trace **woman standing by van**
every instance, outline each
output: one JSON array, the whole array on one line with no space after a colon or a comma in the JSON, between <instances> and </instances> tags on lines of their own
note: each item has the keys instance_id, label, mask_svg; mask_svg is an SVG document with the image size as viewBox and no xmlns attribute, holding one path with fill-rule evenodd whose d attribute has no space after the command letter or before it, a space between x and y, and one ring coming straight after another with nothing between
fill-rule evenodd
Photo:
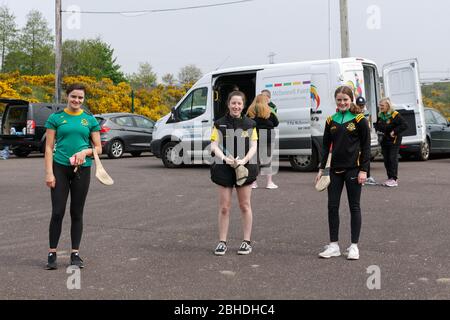
<instances>
[{"instance_id":1,"label":"woman standing by van","mask_svg":"<svg viewBox=\"0 0 450 320\"><path fill-rule=\"evenodd\" d=\"M224 255L227 250L227 237L229 224L229 220L233 188L235 186L241 212L243 235L243 240L237 253L245 255L251 253L252 249L251 242L252 220L251 195L251 185L254 180L255 182L258 171L257 162L255 155L257 151L257 142L258 138L256 130L256 124L254 121L242 114L246 99L244 93L238 91L234 91L229 94L227 101L228 111L226 115L215 122L211 137L211 151L215 158L213 165L211 167L211 180L219 186L219 215L218 219L219 231L219 243L215 250L215 255ZM248 169L248 176L245 183L241 186L236 185L236 177L235 170L231 167L236 164L243 165Z\"/></svg>"},{"instance_id":2,"label":"woman standing by van","mask_svg":"<svg viewBox=\"0 0 450 320\"><path fill-rule=\"evenodd\" d=\"M272 174L271 161L273 145L275 137L274 127L278 126L279 122L275 112L271 110L268 103L269 101L268 97L264 94L257 95L247 111L247 115L256 122L256 126L258 135L258 164L262 170L261 175L266 170L271 173L265 173L267 176L267 182L266 189L276 189L279 187L272 181ZM252 188L258 188L256 181L252 183ZM266 142L264 145L261 145L262 140Z\"/></svg>"},{"instance_id":3,"label":"woman standing by van","mask_svg":"<svg viewBox=\"0 0 450 320\"><path fill-rule=\"evenodd\" d=\"M352 89L345 86L337 87L334 95L338 112L327 118L323 138L323 155L319 172L316 177L316 183L321 177L330 151L333 155L330 168L330 184L328 188L328 215L330 242L318 256L328 258L342 255L338 244L339 224L339 209L341 194L345 183L351 215L351 245L348 249L347 259L352 260L360 259L358 245L361 226L361 215L360 202L362 185L366 181L370 160L370 131L368 123L358 106L353 103L354 97Z\"/></svg>"},{"instance_id":4,"label":"woman standing by van","mask_svg":"<svg viewBox=\"0 0 450 320\"><path fill-rule=\"evenodd\" d=\"M98 154L102 153L99 130L100 126L95 118L81 108L84 101L86 89L82 84L72 84L66 90L68 102L65 109L50 115L46 123L46 143L45 156L46 184L51 189L52 214L49 229L49 247L47 269L57 269L57 258L56 253L61 231L68 196L70 191L71 197L70 211L71 219L71 241L72 245L71 258L71 264L83 268L84 264L79 255L79 248L82 235L84 206L90 183L90 169L92 161L93 152L90 141L92 140Z\"/></svg>"},{"instance_id":5,"label":"woman standing by van","mask_svg":"<svg viewBox=\"0 0 450 320\"><path fill-rule=\"evenodd\" d=\"M399 150L402 140L402 134L408 127L408 125L400 113L394 110L392 103L389 98L382 98L379 103L379 108L380 112L378 116L378 119L375 125L376 130L382 134L381 144L384 163L387 173L388 180L384 184L385 186L392 187L398 187L398 156Z\"/></svg>"}]
</instances>

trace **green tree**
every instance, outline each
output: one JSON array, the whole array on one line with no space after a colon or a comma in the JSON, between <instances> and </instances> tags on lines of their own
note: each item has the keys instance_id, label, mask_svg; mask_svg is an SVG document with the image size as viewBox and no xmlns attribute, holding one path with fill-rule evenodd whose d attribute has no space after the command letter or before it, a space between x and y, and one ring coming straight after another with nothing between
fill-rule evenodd
<instances>
[{"instance_id":1,"label":"green tree","mask_svg":"<svg viewBox=\"0 0 450 320\"><path fill-rule=\"evenodd\" d=\"M48 26L48 23L40 12L36 10L31 10L27 16L27 21L25 26L21 31L17 40L13 43L11 51L6 55L4 67L7 72L18 70L23 74L40 75L54 72L54 56L53 43L54 39L51 30Z\"/></svg>"},{"instance_id":2,"label":"green tree","mask_svg":"<svg viewBox=\"0 0 450 320\"><path fill-rule=\"evenodd\" d=\"M152 69L151 64L147 62L145 63L140 63L139 65L138 72L127 76L131 86L134 90L141 89L150 89L156 85L157 75Z\"/></svg>"},{"instance_id":3,"label":"green tree","mask_svg":"<svg viewBox=\"0 0 450 320\"><path fill-rule=\"evenodd\" d=\"M15 21L15 17L11 12L10 14L9 8L5 5L2 6L0 6L0 40L1 68L1 72L5 71L4 70L4 63L6 55L11 49L12 44L12 40L16 38L18 30Z\"/></svg>"},{"instance_id":4,"label":"green tree","mask_svg":"<svg viewBox=\"0 0 450 320\"><path fill-rule=\"evenodd\" d=\"M191 64L186 66L182 68L181 69L178 75L178 78L181 84L185 84L194 82L201 78L202 74L201 70L197 67L195 65Z\"/></svg>"},{"instance_id":5,"label":"green tree","mask_svg":"<svg viewBox=\"0 0 450 320\"><path fill-rule=\"evenodd\" d=\"M173 74L169 73L166 74L162 76L162 80L163 84L171 86L174 85L176 80Z\"/></svg>"},{"instance_id":6,"label":"green tree","mask_svg":"<svg viewBox=\"0 0 450 320\"><path fill-rule=\"evenodd\" d=\"M64 76L75 75L91 76L97 79L105 78L109 78L116 84L127 80L124 75L120 70L121 66L116 63L116 58L114 58L114 49L111 48L109 44L104 42L99 38L94 39L74 40L65 40L62 47L62 72Z\"/></svg>"}]
</instances>

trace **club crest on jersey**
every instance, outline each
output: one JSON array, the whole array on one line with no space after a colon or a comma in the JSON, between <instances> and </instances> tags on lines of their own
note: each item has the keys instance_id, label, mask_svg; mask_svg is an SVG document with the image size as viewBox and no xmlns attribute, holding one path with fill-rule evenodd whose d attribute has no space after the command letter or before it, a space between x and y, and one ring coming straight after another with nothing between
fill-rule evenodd
<instances>
[{"instance_id":1,"label":"club crest on jersey","mask_svg":"<svg viewBox=\"0 0 450 320\"><path fill-rule=\"evenodd\" d=\"M81 123L83 126L88 126L88 122L87 119L83 119L82 118Z\"/></svg>"},{"instance_id":2,"label":"club crest on jersey","mask_svg":"<svg viewBox=\"0 0 450 320\"><path fill-rule=\"evenodd\" d=\"M352 131L356 130L356 127L354 123L352 122L348 124L346 128L349 132L354 132Z\"/></svg>"}]
</instances>

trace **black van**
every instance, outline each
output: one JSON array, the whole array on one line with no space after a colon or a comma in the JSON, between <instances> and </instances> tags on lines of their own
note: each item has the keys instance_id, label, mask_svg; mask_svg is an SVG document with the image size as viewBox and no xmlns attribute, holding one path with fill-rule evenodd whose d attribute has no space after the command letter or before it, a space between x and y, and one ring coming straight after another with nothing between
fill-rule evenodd
<instances>
[{"instance_id":1,"label":"black van","mask_svg":"<svg viewBox=\"0 0 450 320\"><path fill-rule=\"evenodd\" d=\"M39 151L43 153L45 150L45 131L46 133L45 123L49 116L53 113L65 108L66 104L36 103L31 103L25 100L11 99L0 99L0 103L6 104L1 123L0 141L0 145L9 146L15 155L19 157L27 157L33 151Z\"/></svg>"}]
</instances>

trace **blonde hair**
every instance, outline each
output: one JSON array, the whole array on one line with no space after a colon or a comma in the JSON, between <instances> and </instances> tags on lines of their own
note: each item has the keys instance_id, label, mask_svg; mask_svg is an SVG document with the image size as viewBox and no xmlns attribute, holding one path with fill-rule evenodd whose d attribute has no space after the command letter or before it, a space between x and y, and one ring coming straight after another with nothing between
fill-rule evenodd
<instances>
[{"instance_id":1,"label":"blonde hair","mask_svg":"<svg viewBox=\"0 0 450 320\"><path fill-rule=\"evenodd\" d=\"M383 102L387 104L388 108L387 113L393 113L391 112L395 111L394 106L391 100L389 99L391 98L386 97L384 98L383 98L378 102L381 103Z\"/></svg>"},{"instance_id":2,"label":"blonde hair","mask_svg":"<svg viewBox=\"0 0 450 320\"><path fill-rule=\"evenodd\" d=\"M253 101L249 108L247 112L247 115L251 118L259 117L264 119L268 119L270 116L271 111L269 106L268 103L268 98L266 95L262 94L258 94Z\"/></svg>"}]
</instances>

